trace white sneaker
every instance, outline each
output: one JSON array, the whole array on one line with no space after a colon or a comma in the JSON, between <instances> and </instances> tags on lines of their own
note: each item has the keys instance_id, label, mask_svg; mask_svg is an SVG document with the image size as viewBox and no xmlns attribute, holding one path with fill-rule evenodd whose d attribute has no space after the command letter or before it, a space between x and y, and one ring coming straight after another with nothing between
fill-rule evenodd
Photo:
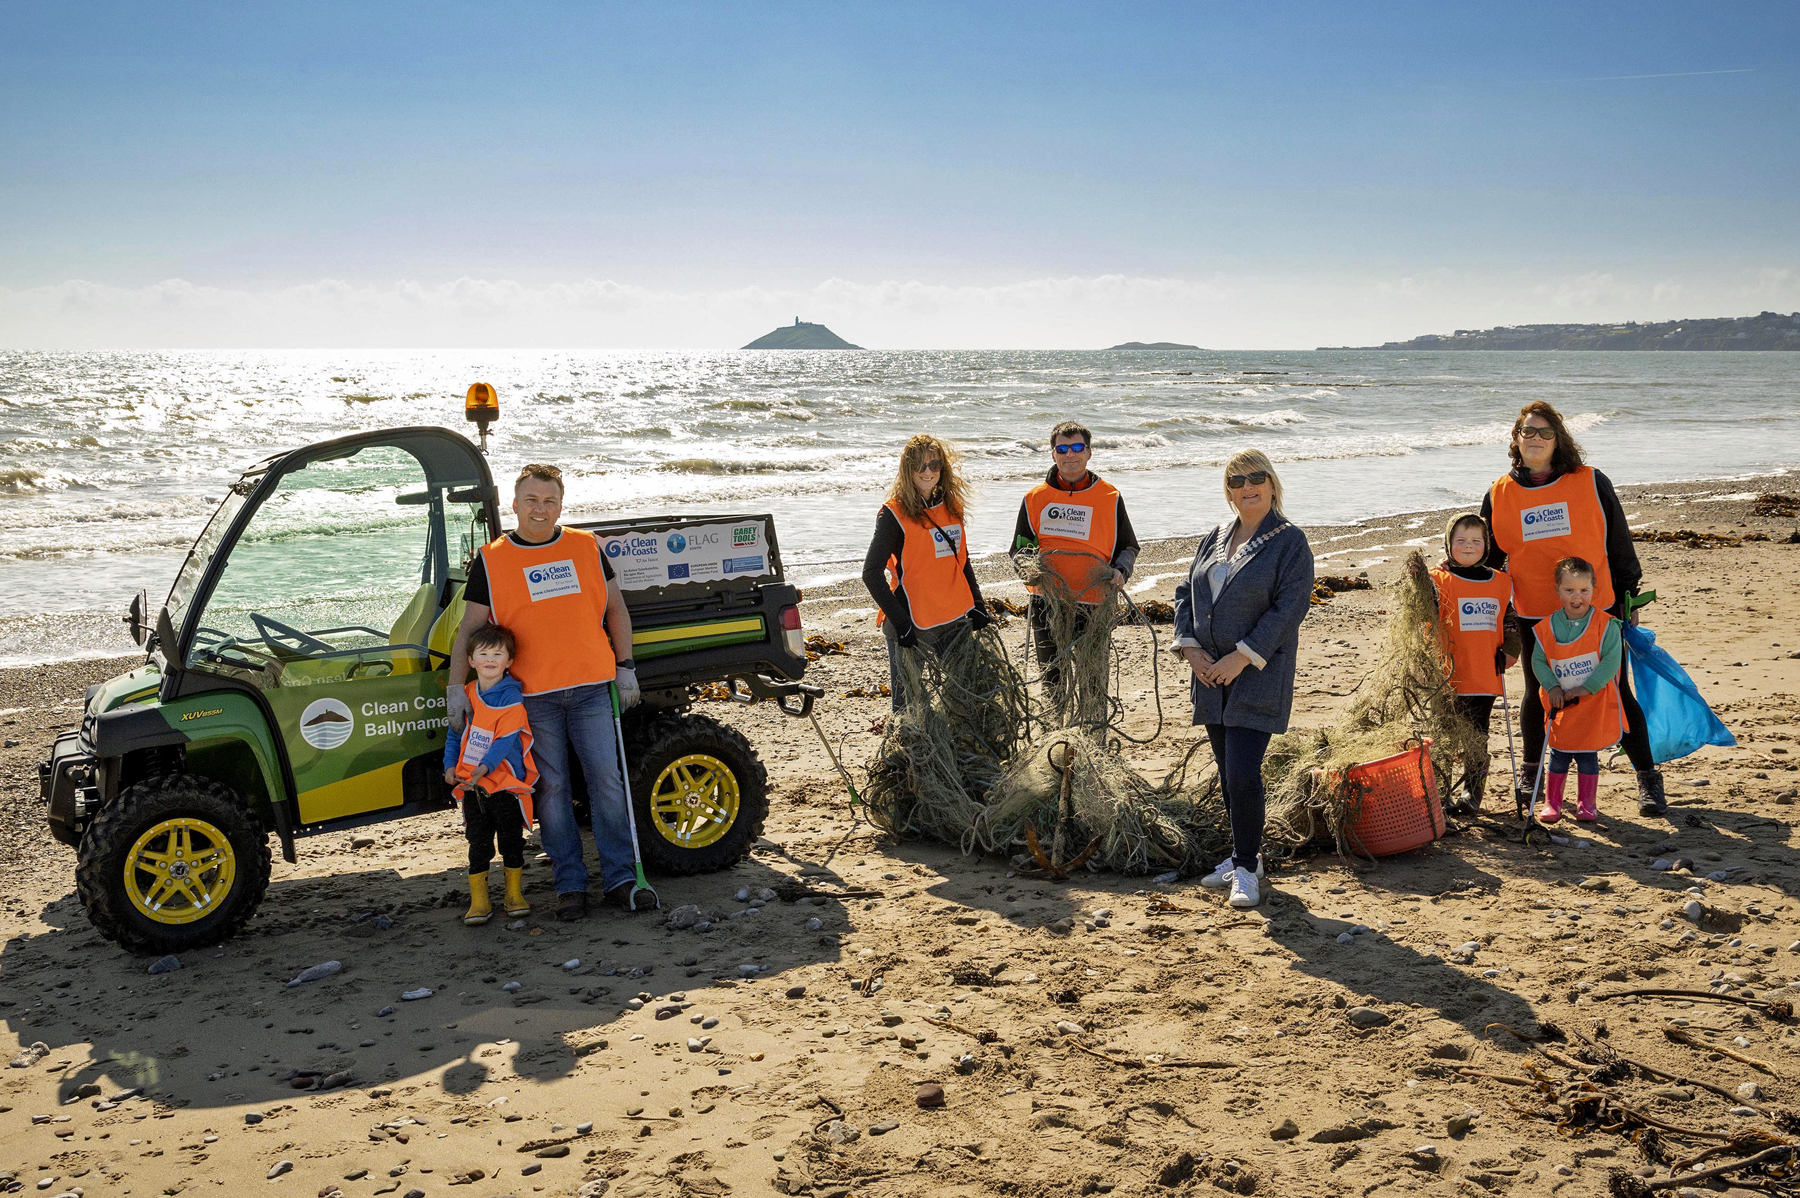
<instances>
[{"instance_id":1,"label":"white sneaker","mask_svg":"<svg viewBox=\"0 0 1800 1198\"><path fill-rule=\"evenodd\" d=\"M1235 908L1253 908L1260 904L1260 892L1258 884L1258 877L1247 870L1238 867L1231 872L1231 887L1228 903Z\"/></svg>"},{"instance_id":2,"label":"white sneaker","mask_svg":"<svg viewBox=\"0 0 1800 1198\"><path fill-rule=\"evenodd\" d=\"M1209 874L1202 878L1200 883L1203 887L1211 889L1222 889L1229 886L1234 868L1234 858L1228 855ZM1263 880L1265 876L1264 863L1259 854L1254 872L1257 882Z\"/></svg>"}]
</instances>

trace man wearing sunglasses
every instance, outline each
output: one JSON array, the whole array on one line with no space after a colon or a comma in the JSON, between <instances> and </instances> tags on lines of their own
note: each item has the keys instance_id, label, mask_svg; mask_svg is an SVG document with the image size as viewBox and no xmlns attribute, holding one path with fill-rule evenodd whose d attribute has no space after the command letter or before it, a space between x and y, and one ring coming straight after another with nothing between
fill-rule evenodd
<instances>
[{"instance_id":1,"label":"man wearing sunglasses","mask_svg":"<svg viewBox=\"0 0 1800 1198\"><path fill-rule=\"evenodd\" d=\"M1064 647L1056 644L1048 625L1044 586L1065 590L1086 608L1099 604L1111 590L1122 589L1133 569L1140 548L1119 491L1090 471L1092 433L1076 421L1064 421L1053 430L1050 440L1052 464L1044 480L1029 490L1022 503L1016 524L1013 552L1037 551L1042 571L1055 575L1030 586L1029 621L1046 686L1056 689L1061 673L1051 664ZM1079 616L1074 628L1077 636L1086 624Z\"/></svg>"}]
</instances>

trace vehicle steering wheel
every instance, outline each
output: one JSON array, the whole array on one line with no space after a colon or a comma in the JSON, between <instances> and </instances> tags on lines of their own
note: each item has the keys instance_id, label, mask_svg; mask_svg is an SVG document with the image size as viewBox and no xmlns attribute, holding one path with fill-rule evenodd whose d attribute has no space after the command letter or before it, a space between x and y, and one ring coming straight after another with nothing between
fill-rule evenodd
<instances>
[{"instance_id":1,"label":"vehicle steering wheel","mask_svg":"<svg viewBox=\"0 0 1800 1198\"><path fill-rule=\"evenodd\" d=\"M305 655L330 653L334 651L334 646L300 630L257 612L247 613L265 641Z\"/></svg>"}]
</instances>

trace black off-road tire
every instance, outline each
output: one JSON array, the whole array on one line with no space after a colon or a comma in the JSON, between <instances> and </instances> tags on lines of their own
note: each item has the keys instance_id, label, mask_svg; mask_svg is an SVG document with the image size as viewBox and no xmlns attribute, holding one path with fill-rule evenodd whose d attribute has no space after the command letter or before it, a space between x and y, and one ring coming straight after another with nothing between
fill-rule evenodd
<instances>
[{"instance_id":1,"label":"black off-road tire","mask_svg":"<svg viewBox=\"0 0 1800 1198\"><path fill-rule=\"evenodd\" d=\"M768 811L767 772L752 745L741 732L708 716L666 713L628 730L626 751L631 774L631 792L640 849L648 871L666 875L689 875L726 869L741 860L761 835ZM670 841L659 830L651 809L654 785L669 763L693 753L715 758L733 773L739 792L738 813L729 828L710 844L688 849Z\"/></svg>"},{"instance_id":2,"label":"black off-road tire","mask_svg":"<svg viewBox=\"0 0 1800 1198\"><path fill-rule=\"evenodd\" d=\"M98 814L84 835L78 852L77 893L93 925L106 937L136 952L166 954L217 944L237 934L257 910L269 882L272 860L266 831L231 789L199 775L176 773L151 777L130 787ZM160 924L136 908L127 892L124 876L125 857L142 834L162 821L183 816L204 820L219 830L230 844L236 861L235 877L216 910L188 924Z\"/></svg>"}]
</instances>

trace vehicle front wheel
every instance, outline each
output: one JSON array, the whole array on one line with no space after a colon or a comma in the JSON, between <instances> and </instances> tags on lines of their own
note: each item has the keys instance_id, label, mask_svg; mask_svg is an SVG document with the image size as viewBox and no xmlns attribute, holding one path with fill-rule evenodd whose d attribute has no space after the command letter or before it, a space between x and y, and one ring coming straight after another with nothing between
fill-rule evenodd
<instances>
[{"instance_id":1,"label":"vehicle front wheel","mask_svg":"<svg viewBox=\"0 0 1800 1198\"><path fill-rule=\"evenodd\" d=\"M271 860L266 831L229 788L195 774L170 774L151 777L128 788L93 820L78 850L77 892L91 922L102 934L129 949L147 953L171 953L218 943L236 934L253 915L269 883Z\"/></svg>"},{"instance_id":2,"label":"vehicle front wheel","mask_svg":"<svg viewBox=\"0 0 1800 1198\"><path fill-rule=\"evenodd\" d=\"M647 868L656 873L683 875L726 869L740 860L760 835L768 811L767 772L747 738L735 729L707 716L685 714L656 717L628 738L627 753L631 774L631 789L640 847Z\"/></svg>"}]
</instances>

